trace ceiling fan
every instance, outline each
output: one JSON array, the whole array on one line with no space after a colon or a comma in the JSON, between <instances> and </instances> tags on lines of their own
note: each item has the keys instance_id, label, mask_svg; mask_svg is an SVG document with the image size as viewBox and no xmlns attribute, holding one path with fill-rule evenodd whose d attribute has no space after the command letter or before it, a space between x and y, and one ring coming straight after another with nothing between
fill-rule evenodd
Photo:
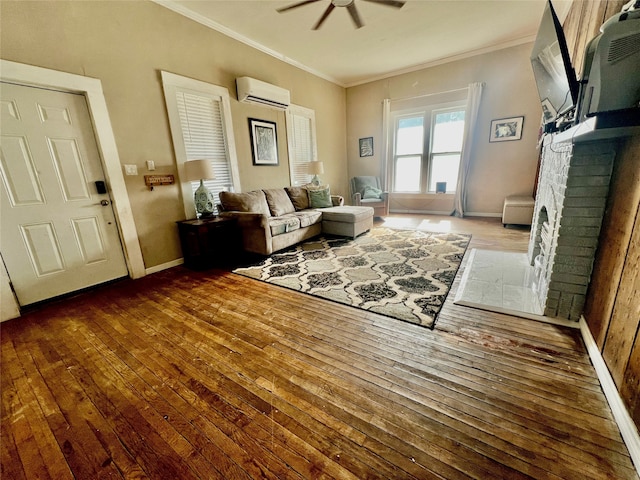
<instances>
[{"instance_id":1,"label":"ceiling fan","mask_svg":"<svg viewBox=\"0 0 640 480\"><path fill-rule=\"evenodd\" d=\"M319 29L335 7L346 7L357 29L360 28L364 25L356 8L355 0L331 0L331 2L318 21L313 27L313 31ZM407 2L400 0L362 0L395 8L401 8ZM276 10L281 13L309 4L314 3L321 0L304 0Z\"/></svg>"}]
</instances>

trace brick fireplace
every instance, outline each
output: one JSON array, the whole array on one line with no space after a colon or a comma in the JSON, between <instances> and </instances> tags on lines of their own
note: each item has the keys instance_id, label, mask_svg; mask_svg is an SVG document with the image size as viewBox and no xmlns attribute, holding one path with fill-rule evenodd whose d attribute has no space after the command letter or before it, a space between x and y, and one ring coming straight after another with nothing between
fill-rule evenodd
<instances>
[{"instance_id":1,"label":"brick fireplace","mask_svg":"<svg viewBox=\"0 0 640 480\"><path fill-rule=\"evenodd\" d=\"M564 138L560 135L545 137L533 221L528 249L528 260L534 268L535 278L533 288L545 316L579 320L585 302L606 204L617 144L615 139L580 141L574 137Z\"/></svg>"}]
</instances>

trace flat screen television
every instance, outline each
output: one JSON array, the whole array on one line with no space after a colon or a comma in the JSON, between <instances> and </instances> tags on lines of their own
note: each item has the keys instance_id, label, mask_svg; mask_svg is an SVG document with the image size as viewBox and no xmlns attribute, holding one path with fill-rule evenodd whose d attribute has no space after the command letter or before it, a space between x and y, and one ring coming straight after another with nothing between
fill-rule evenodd
<instances>
[{"instance_id":1,"label":"flat screen television","mask_svg":"<svg viewBox=\"0 0 640 480\"><path fill-rule=\"evenodd\" d=\"M564 33L562 27L550 1L549 0L545 8L531 55L531 62L543 112L543 124L551 123L575 109L579 91L579 85L571 63Z\"/></svg>"}]
</instances>

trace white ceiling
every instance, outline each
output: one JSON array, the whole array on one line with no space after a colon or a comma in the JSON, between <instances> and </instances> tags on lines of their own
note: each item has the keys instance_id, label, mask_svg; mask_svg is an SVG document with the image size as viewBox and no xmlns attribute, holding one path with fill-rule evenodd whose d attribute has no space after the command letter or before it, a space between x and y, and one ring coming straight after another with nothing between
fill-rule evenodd
<instances>
[{"instance_id":1,"label":"white ceiling","mask_svg":"<svg viewBox=\"0 0 640 480\"><path fill-rule=\"evenodd\" d=\"M336 7L318 31L311 30L331 1L322 0L281 13L276 9L296 3L301 0L153 0L164 6L261 50L345 87L485 52L534 41L546 0L408 0L401 10L363 0L354 0L365 27L356 30L346 8ZM560 18L564 19L572 0L554 0L554 6Z\"/></svg>"}]
</instances>

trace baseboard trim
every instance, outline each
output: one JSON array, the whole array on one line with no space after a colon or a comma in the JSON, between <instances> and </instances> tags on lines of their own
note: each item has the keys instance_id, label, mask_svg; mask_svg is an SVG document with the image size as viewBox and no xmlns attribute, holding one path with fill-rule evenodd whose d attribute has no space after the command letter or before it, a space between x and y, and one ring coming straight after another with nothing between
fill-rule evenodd
<instances>
[{"instance_id":1,"label":"baseboard trim","mask_svg":"<svg viewBox=\"0 0 640 480\"><path fill-rule=\"evenodd\" d=\"M443 211L418 210L401 209L394 209L389 211L390 213L399 214L415 214L432 215L436 215L451 216L451 210Z\"/></svg>"},{"instance_id":2,"label":"baseboard trim","mask_svg":"<svg viewBox=\"0 0 640 480\"><path fill-rule=\"evenodd\" d=\"M483 217L498 218L502 218L502 214L501 212L495 213L472 212L465 212L464 216L475 217Z\"/></svg>"},{"instance_id":3,"label":"baseboard trim","mask_svg":"<svg viewBox=\"0 0 640 480\"><path fill-rule=\"evenodd\" d=\"M146 273L147 275L159 272L167 269L170 268L181 265L185 262L183 258L179 258L170 262L166 262L166 263L147 268Z\"/></svg>"},{"instance_id":4,"label":"baseboard trim","mask_svg":"<svg viewBox=\"0 0 640 480\"><path fill-rule=\"evenodd\" d=\"M605 362L584 318L580 318L580 330L592 363L595 369L604 393L612 411L615 420L620 430L623 439L629 451L633 463L640 476L640 435L621 397Z\"/></svg>"},{"instance_id":5,"label":"baseboard trim","mask_svg":"<svg viewBox=\"0 0 640 480\"><path fill-rule=\"evenodd\" d=\"M439 215L452 216L452 210L442 211L422 210L400 209L390 209L390 213L399 214L416 214L435 215ZM470 212L465 212L465 217L481 217L498 218L502 218L502 212L496 213Z\"/></svg>"}]
</instances>

